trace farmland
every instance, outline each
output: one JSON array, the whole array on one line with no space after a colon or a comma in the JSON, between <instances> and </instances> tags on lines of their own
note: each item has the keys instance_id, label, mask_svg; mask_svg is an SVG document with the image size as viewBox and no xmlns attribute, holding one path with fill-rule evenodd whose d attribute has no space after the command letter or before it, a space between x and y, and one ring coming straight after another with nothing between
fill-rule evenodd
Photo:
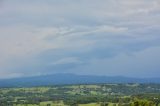
<instances>
[{"instance_id":1,"label":"farmland","mask_svg":"<svg viewBox=\"0 0 160 106\"><path fill-rule=\"evenodd\" d=\"M46 86L28 87L0 88L0 106L160 106L159 104L160 100L160 85L158 84L138 84L133 83L129 84L94 84L90 85L86 84L78 85L64 85Z\"/></svg>"}]
</instances>

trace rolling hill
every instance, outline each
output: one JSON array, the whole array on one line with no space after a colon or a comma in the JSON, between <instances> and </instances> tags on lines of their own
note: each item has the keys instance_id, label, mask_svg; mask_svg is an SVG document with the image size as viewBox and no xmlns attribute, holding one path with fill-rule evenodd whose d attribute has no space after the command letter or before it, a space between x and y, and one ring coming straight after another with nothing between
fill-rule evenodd
<instances>
[{"instance_id":1,"label":"rolling hill","mask_svg":"<svg viewBox=\"0 0 160 106\"><path fill-rule=\"evenodd\" d=\"M40 76L26 77L19 78L5 79L1 79L0 82L0 87L22 87L39 86L49 86L54 85L71 84L90 84L107 83L160 83L160 78L133 78L118 76L100 76L88 75L84 75L66 74L54 74L50 75L44 75Z\"/></svg>"}]
</instances>

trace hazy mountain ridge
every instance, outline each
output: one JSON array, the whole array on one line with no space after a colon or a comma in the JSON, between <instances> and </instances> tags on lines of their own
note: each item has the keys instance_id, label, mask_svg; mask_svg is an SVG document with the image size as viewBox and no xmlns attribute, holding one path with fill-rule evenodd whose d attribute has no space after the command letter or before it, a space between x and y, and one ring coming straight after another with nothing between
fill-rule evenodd
<instances>
[{"instance_id":1,"label":"hazy mountain ridge","mask_svg":"<svg viewBox=\"0 0 160 106\"><path fill-rule=\"evenodd\" d=\"M20 78L6 79L0 80L0 87L24 87L29 86L27 87L34 86L47 86L54 85L71 84L90 84L107 83L160 83L160 78L133 78L118 76L104 76L88 75L84 75L66 74L51 74L53 75L48 75L38 76L30 77Z\"/></svg>"}]
</instances>

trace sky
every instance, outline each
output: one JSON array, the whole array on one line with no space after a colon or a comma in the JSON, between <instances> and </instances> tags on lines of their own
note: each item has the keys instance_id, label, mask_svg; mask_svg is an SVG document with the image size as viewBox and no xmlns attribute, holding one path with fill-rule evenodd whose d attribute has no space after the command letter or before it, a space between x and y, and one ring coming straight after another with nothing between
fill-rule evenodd
<instances>
[{"instance_id":1,"label":"sky","mask_svg":"<svg viewBox=\"0 0 160 106\"><path fill-rule=\"evenodd\" d=\"M60 73L71 73L83 75L96 75L115 76L140 77L159 77L160 73L160 0L0 0L0 78L9 78L30 76Z\"/></svg>"}]
</instances>

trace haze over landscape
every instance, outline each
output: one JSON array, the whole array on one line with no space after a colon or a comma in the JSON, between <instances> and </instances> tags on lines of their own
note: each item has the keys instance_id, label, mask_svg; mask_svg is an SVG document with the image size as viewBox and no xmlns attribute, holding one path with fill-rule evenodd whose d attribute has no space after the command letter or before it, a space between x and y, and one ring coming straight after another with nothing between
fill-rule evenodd
<instances>
[{"instance_id":1,"label":"haze over landscape","mask_svg":"<svg viewBox=\"0 0 160 106\"><path fill-rule=\"evenodd\" d=\"M12 78L32 76L61 73L68 73L80 75L121 76L142 78L160 77L160 0L0 0L0 78Z\"/></svg>"}]
</instances>

